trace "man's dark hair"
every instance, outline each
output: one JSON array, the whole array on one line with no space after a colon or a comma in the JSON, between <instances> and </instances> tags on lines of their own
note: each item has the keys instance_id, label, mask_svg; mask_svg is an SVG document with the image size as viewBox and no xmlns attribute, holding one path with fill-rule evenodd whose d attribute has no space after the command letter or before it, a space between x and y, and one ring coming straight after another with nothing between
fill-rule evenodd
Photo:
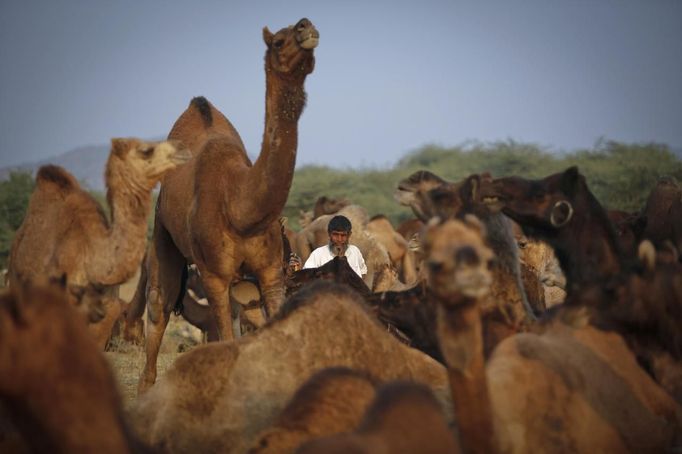
<instances>
[{"instance_id":1,"label":"man's dark hair","mask_svg":"<svg viewBox=\"0 0 682 454\"><path fill-rule=\"evenodd\" d=\"M342 215L336 215L329 221L328 228L328 233L331 233L333 231L341 231L349 233L351 232L352 227L351 223L348 218Z\"/></svg>"}]
</instances>

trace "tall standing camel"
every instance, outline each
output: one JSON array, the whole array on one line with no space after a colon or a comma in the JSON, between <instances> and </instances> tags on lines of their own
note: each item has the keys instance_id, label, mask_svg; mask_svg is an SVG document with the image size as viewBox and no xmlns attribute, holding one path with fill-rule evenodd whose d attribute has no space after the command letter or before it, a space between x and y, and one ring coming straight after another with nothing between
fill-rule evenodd
<instances>
[{"instance_id":1,"label":"tall standing camel","mask_svg":"<svg viewBox=\"0 0 682 454\"><path fill-rule=\"evenodd\" d=\"M264 27L266 88L265 123L261 153L254 164L249 160L240 136L227 118L203 97L193 99L187 109L178 119L169 134L170 138L183 140L196 155L185 167L164 178L158 201L152 242L148 256L148 329L146 341L146 363L139 382L138 391L143 392L154 383L156 376L156 360L169 315L181 293L182 274L188 261L196 264L222 339L233 339L228 295L231 282L244 265L255 274L259 282L268 312L272 316L283 302L282 237L278 219L285 204L293 177L298 139L298 121L305 104L304 80L314 69L314 48L318 45L319 33L308 19L302 19L294 25L284 28L274 34Z\"/></svg>"},{"instance_id":2,"label":"tall standing camel","mask_svg":"<svg viewBox=\"0 0 682 454\"><path fill-rule=\"evenodd\" d=\"M68 288L78 301L82 301L81 295L101 295L90 299L106 304L107 313L96 329L103 332L103 339L97 339L103 349L113 323L120 312L120 304L116 298L117 286L131 277L139 266L145 250L148 215L151 209L152 190L164 174L190 159L190 152L176 141L148 142L132 138L116 138L111 140L111 151L106 165L105 176L107 199L111 212L109 221L99 203L79 185L75 178L61 167L51 165L40 167L36 179L36 187L31 196L26 215L12 244L9 265L9 284L14 286L23 281L43 282L61 278L65 274ZM102 324L108 325L108 329L100 329Z\"/></svg>"}]
</instances>

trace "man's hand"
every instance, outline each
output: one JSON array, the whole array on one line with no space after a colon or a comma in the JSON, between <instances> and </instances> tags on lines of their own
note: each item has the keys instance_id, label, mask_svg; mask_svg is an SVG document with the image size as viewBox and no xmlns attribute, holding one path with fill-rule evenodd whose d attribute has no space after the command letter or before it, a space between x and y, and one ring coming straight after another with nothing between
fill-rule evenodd
<instances>
[{"instance_id":1,"label":"man's hand","mask_svg":"<svg viewBox=\"0 0 682 454\"><path fill-rule=\"evenodd\" d=\"M292 252L290 255L288 264L288 268L287 270L288 274L301 270L303 265L301 258L296 254Z\"/></svg>"}]
</instances>

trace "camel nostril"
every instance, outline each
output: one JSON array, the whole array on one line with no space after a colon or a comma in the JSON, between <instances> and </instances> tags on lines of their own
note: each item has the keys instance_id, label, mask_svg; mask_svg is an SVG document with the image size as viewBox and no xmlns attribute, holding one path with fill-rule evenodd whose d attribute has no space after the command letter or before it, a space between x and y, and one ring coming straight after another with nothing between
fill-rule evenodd
<instances>
[{"instance_id":1,"label":"camel nostril","mask_svg":"<svg viewBox=\"0 0 682 454\"><path fill-rule=\"evenodd\" d=\"M471 266L479 263L479 258L477 253L473 247L469 246L464 247L460 248L456 251L455 256L456 262L461 265L467 265Z\"/></svg>"},{"instance_id":2,"label":"camel nostril","mask_svg":"<svg viewBox=\"0 0 682 454\"><path fill-rule=\"evenodd\" d=\"M444 266L442 262L428 261L427 265L430 271L435 273L439 272L443 270Z\"/></svg>"}]
</instances>

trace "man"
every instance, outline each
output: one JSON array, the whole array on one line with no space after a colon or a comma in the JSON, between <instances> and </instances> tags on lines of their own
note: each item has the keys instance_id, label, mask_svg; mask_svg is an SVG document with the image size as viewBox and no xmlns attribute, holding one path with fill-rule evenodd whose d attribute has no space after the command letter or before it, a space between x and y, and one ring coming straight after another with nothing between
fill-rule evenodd
<instances>
[{"instance_id":1,"label":"man","mask_svg":"<svg viewBox=\"0 0 682 454\"><path fill-rule=\"evenodd\" d=\"M336 215L330 220L328 227L329 243L314 250L305 263L303 268L317 268L332 260L336 256L345 256L352 269L362 278L368 271L361 252L356 246L349 244L349 240L352 232L352 225L347 217L340 215ZM295 265L300 265L300 258L294 256L290 261L290 265L293 265L294 269L299 268Z\"/></svg>"}]
</instances>

